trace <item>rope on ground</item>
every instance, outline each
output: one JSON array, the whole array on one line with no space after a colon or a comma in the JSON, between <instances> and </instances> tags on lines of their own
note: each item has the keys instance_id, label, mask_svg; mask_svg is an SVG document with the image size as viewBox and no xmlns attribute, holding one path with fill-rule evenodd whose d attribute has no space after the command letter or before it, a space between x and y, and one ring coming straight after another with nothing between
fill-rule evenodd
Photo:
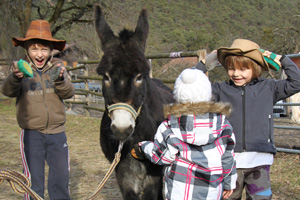
<instances>
[{"instance_id":1,"label":"rope on ground","mask_svg":"<svg viewBox=\"0 0 300 200\"><path fill-rule=\"evenodd\" d=\"M119 152L115 153L115 157L110 168L98 186L96 190L88 199L88 200L92 200L95 199L95 198L101 190L106 182L109 178L112 173L120 160L122 147L123 147L123 142L120 142L119 146L118 151Z\"/></svg>"},{"instance_id":2,"label":"rope on ground","mask_svg":"<svg viewBox=\"0 0 300 200\"><path fill-rule=\"evenodd\" d=\"M22 194L28 193L30 196L36 200L44 200L34 192L30 187L31 187L31 183L30 181L25 175L15 171L7 169L2 169L4 170L0 170L0 184L5 180L7 180L11 186L13 190L17 193Z\"/></svg>"},{"instance_id":3,"label":"rope on ground","mask_svg":"<svg viewBox=\"0 0 300 200\"><path fill-rule=\"evenodd\" d=\"M31 189L31 183L30 181L25 175L15 171L7 169L2 169L4 170L0 170L0 184L4 181L2 180L7 180L11 186L13 190L17 193L22 194L28 193L30 196L36 200L43 200L43 198L42 198ZM110 168L98 186L96 191L88 198L88 200L92 200L96 197L103 187L106 182L107 181L117 165L119 163L121 155L121 151L123 147L124 142L120 142L119 146L118 151L119 152L115 153L115 157ZM16 187L15 183L16 184L18 185Z\"/></svg>"}]
</instances>

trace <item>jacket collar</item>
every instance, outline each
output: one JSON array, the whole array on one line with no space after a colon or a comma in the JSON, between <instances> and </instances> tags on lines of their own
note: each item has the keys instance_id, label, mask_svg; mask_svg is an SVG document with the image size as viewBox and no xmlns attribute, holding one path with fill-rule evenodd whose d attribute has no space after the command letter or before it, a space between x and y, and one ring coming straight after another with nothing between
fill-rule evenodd
<instances>
[{"instance_id":1,"label":"jacket collar","mask_svg":"<svg viewBox=\"0 0 300 200\"><path fill-rule=\"evenodd\" d=\"M176 104L172 104L164 106L164 115L166 119L168 115L173 115L177 117L178 117L182 115L195 114L195 115L209 113L223 114L227 116L229 116L231 112L231 106L229 103L217 102L200 102L198 103Z\"/></svg>"}]
</instances>

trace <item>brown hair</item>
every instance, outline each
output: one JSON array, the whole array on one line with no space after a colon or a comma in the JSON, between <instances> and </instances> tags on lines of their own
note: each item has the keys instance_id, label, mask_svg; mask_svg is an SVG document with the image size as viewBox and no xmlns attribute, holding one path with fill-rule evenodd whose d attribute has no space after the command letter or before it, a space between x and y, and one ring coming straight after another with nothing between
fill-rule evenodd
<instances>
[{"instance_id":1,"label":"brown hair","mask_svg":"<svg viewBox=\"0 0 300 200\"><path fill-rule=\"evenodd\" d=\"M53 43L54 42L45 40L37 39L30 39L32 40L25 41L24 45L25 49L29 50L27 49L32 45L42 46L49 47L51 51L52 49L53 51Z\"/></svg>"},{"instance_id":2,"label":"brown hair","mask_svg":"<svg viewBox=\"0 0 300 200\"><path fill-rule=\"evenodd\" d=\"M225 58L225 68L228 70L229 67L232 67L236 69L240 69L243 67L247 68L248 69L252 69L253 72L252 79L257 78L261 75L262 71L260 65L251 59L244 56L243 56L230 55Z\"/></svg>"}]
</instances>

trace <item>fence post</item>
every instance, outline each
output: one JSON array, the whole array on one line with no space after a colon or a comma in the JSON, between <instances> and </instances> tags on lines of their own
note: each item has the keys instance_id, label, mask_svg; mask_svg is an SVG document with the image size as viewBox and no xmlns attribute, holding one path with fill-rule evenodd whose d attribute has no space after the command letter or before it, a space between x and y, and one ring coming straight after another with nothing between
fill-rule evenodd
<instances>
[{"instance_id":1,"label":"fence post","mask_svg":"<svg viewBox=\"0 0 300 200\"><path fill-rule=\"evenodd\" d=\"M150 78L153 78L152 67L152 60L150 59L148 59L149 64L150 68L150 72L149 73Z\"/></svg>"},{"instance_id":2,"label":"fence post","mask_svg":"<svg viewBox=\"0 0 300 200\"><path fill-rule=\"evenodd\" d=\"M89 93L88 92L86 96L87 106L90 106L90 100L91 94ZM89 75L88 70L87 64L86 66L85 64L84 72L84 76L88 77L87 76ZM85 79L85 90L89 90L89 86L88 82L89 83L88 79ZM90 113L88 109L85 109L85 112L86 116L90 117Z\"/></svg>"}]
</instances>

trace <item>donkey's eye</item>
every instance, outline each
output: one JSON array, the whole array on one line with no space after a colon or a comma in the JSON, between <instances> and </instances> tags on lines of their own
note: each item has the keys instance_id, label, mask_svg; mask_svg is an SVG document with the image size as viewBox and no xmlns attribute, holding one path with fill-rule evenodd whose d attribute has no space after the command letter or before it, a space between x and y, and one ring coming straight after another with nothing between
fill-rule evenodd
<instances>
[{"instance_id":1,"label":"donkey's eye","mask_svg":"<svg viewBox=\"0 0 300 200\"><path fill-rule=\"evenodd\" d=\"M109 81L110 81L110 77L108 73L105 73L105 75L103 75L103 78L106 82L106 80Z\"/></svg>"},{"instance_id":2,"label":"donkey's eye","mask_svg":"<svg viewBox=\"0 0 300 200\"><path fill-rule=\"evenodd\" d=\"M105 75L103 75L103 79L105 83L106 84L110 84L111 80L111 79L108 73L105 73Z\"/></svg>"},{"instance_id":3,"label":"donkey's eye","mask_svg":"<svg viewBox=\"0 0 300 200\"><path fill-rule=\"evenodd\" d=\"M139 74L136 78L136 81L142 81L142 75Z\"/></svg>"},{"instance_id":4,"label":"donkey's eye","mask_svg":"<svg viewBox=\"0 0 300 200\"><path fill-rule=\"evenodd\" d=\"M138 86L142 83L143 77L141 74L138 74L135 79L135 85Z\"/></svg>"},{"instance_id":5,"label":"donkey's eye","mask_svg":"<svg viewBox=\"0 0 300 200\"><path fill-rule=\"evenodd\" d=\"M139 73L136 77L136 82L141 82L143 78L144 77L140 74Z\"/></svg>"}]
</instances>

